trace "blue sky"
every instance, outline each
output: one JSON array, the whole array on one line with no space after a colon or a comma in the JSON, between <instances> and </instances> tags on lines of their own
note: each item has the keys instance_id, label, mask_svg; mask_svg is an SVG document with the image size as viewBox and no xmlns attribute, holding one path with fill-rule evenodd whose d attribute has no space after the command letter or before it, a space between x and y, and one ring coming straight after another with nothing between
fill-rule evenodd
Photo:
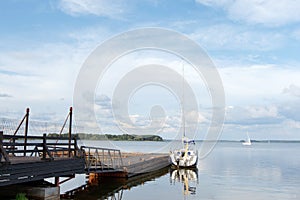
<instances>
[{"instance_id":1,"label":"blue sky","mask_svg":"<svg viewBox=\"0 0 300 200\"><path fill-rule=\"evenodd\" d=\"M275 2L270 0L237 1L227 0L218 1L208 0L186 0L170 1L146 0L142 1L134 0L129 1L119 0L112 1L102 0L57 0L47 1L31 0L25 1L14 0L0 2L0 112L3 117L21 119L26 107L32 107L32 119L56 121L62 120L72 102L74 85L81 66L86 58L98 45L117 34L137 28L152 27L160 27L177 31L196 41L204 49L214 62L219 72L223 82L226 98L227 111L222 138L227 139L244 139L246 130L253 139L300 139L299 129L300 125L299 103L300 99L300 60L299 56L300 48L300 2L291 0L280 0ZM149 98L145 101L146 94L140 93L134 98L136 106L132 108L132 119L143 125L148 117L145 111L151 104ZM169 109L166 129L168 133L161 133L167 138L172 138L172 132L179 128L173 124L178 123L176 100L171 103L161 100L160 104ZM104 118L99 117L102 126L106 126L108 132L115 129L108 128L114 123L109 109L110 101L99 94L98 111ZM171 64L172 57L165 58L154 53L147 59ZM204 107L200 114L203 124L208 123L210 114L206 110L206 103L198 103ZM128 57L124 62L131 62L136 60L136 56ZM165 94L164 98L169 102L172 95ZM122 73L117 71L122 60L115 66L115 72ZM152 88L150 93L158 88ZM146 106L140 103L146 101Z\"/></svg>"}]
</instances>

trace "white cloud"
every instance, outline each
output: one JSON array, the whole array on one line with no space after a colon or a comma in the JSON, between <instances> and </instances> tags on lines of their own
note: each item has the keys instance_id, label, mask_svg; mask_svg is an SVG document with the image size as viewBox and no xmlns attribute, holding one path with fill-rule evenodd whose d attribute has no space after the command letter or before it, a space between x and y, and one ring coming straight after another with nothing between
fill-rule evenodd
<instances>
[{"instance_id":1,"label":"white cloud","mask_svg":"<svg viewBox=\"0 0 300 200\"><path fill-rule=\"evenodd\" d=\"M278 111L278 106L276 105L253 105L249 106L237 106L231 109L228 109L226 115L226 124L234 124L242 126L257 125L262 125L266 126L270 124L276 124L280 123L286 119L285 117L281 115Z\"/></svg>"},{"instance_id":2,"label":"white cloud","mask_svg":"<svg viewBox=\"0 0 300 200\"><path fill-rule=\"evenodd\" d=\"M285 123L285 124L287 128L291 128L300 129L300 121L291 120L290 118L290 120L286 120Z\"/></svg>"},{"instance_id":3,"label":"white cloud","mask_svg":"<svg viewBox=\"0 0 300 200\"><path fill-rule=\"evenodd\" d=\"M293 84L290 85L286 88L283 89L283 93L285 94L289 94L296 97L300 97L300 87Z\"/></svg>"},{"instance_id":4,"label":"white cloud","mask_svg":"<svg viewBox=\"0 0 300 200\"><path fill-rule=\"evenodd\" d=\"M278 106L278 110L280 114L280 115L285 116L285 118L293 120L300 121L300 115L299 111L300 107L299 102L299 98L296 98L296 100L290 100L282 103Z\"/></svg>"},{"instance_id":5,"label":"white cloud","mask_svg":"<svg viewBox=\"0 0 300 200\"><path fill-rule=\"evenodd\" d=\"M237 50L257 50L262 51L274 49L278 48L284 44L284 37L281 33L269 31L264 31L254 30L248 27L247 28L239 26L226 24L217 24L206 27L203 27L195 30L193 33L189 34L191 38L197 41L207 49Z\"/></svg>"},{"instance_id":6,"label":"white cloud","mask_svg":"<svg viewBox=\"0 0 300 200\"><path fill-rule=\"evenodd\" d=\"M296 85L300 85L300 81L298 77L300 76L300 70L296 68L292 67L280 66L267 64L263 65L243 65L235 66L234 63L226 63L228 67L220 68L219 69L220 74L223 81L224 88L227 101L229 105L246 105L257 104L272 103L275 101L284 101L290 98L281 91L285 88L293 84Z\"/></svg>"},{"instance_id":7,"label":"white cloud","mask_svg":"<svg viewBox=\"0 0 300 200\"><path fill-rule=\"evenodd\" d=\"M12 96L6 93L0 93L0 98L11 98Z\"/></svg>"},{"instance_id":8,"label":"white cloud","mask_svg":"<svg viewBox=\"0 0 300 200\"><path fill-rule=\"evenodd\" d=\"M197 0L195 1L204 5L214 7L218 7L224 10L230 18L234 20L243 21L254 24L263 24L267 26L279 26L291 23L300 22L300 2L293 0L280 0L276 1L270 0L220 0L222 1L216 0Z\"/></svg>"},{"instance_id":9,"label":"white cloud","mask_svg":"<svg viewBox=\"0 0 300 200\"><path fill-rule=\"evenodd\" d=\"M275 118L278 117L278 110L276 106L272 105L270 106L251 106L247 107L247 111L249 112L251 118L260 118L271 117Z\"/></svg>"},{"instance_id":10,"label":"white cloud","mask_svg":"<svg viewBox=\"0 0 300 200\"><path fill-rule=\"evenodd\" d=\"M204 114L197 111L194 110L189 112L186 115L186 119L187 121L197 123L208 122L208 118L207 120L204 115L202 115Z\"/></svg>"},{"instance_id":11,"label":"white cloud","mask_svg":"<svg viewBox=\"0 0 300 200\"><path fill-rule=\"evenodd\" d=\"M77 48L74 45L58 43L47 43L37 46L33 45L30 49L16 50L1 50L0 57L0 85L1 93L6 94L14 98L0 98L0 112L5 113L8 111L12 111L23 112L26 107L30 107L34 113L57 112L59 118L72 104L73 88L77 74L84 57L84 53L79 53Z\"/></svg>"},{"instance_id":12,"label":"white cloud","mask_svg":"<svg viewBox=\"0 0 300 200\"><path fill-rule=\"evenodd\" d=\"M60 9L68 14L76 16L77 15L86 15L88 14L100 16L104 16L112 18L118 18L123 14L126 12L127 2L123 0L112 0L114 1L108 0L61 0L59 4Z\"/></svg>"}]
</instances>

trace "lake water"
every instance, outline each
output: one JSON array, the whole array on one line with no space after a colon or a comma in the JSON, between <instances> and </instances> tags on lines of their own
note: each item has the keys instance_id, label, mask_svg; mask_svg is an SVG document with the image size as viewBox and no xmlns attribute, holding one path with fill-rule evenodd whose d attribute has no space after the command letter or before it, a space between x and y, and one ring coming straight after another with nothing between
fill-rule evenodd
<instances>
[{"instance_id":1,"label":"lake water","mask_svg":"<svg viewBox=\"0 0 300 200\"><path fill-rule=\"evenodd\" d=\"M252 146L244 146L238 142L219 142L210 154L205 159L199 160L197 171L172 171L169 169L164 169L154 174L135 178L127 181L118 179L111 180L99 179L99 183L89 187L83 191L75 193L72 199L121 199L126 200L143 199L170 199L174 200L185 199L225 199L236 200L240 199L247 200L254 199L258 200L291 199L300 199L300 143L253 143ZM146 152L157 152L158 149L163 152L168 152L170 145L168 142L114 142L113 145L109 143L101 141L83 141L84 145L115 147L122 149L123 151ZM63 192L70 190L76 186L83 185L85 181L85 176L77 176L76 179L62 185L61 190Z\"/></svg>"}]
</instances>

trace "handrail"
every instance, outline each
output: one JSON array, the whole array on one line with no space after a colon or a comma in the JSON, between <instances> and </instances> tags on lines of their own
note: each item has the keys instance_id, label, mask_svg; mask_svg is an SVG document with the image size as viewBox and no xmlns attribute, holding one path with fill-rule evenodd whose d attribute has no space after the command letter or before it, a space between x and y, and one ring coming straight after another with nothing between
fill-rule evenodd
<instances>
[{"instance_id":1,"label":"handrail","mask_svg":"<svg viewBox=\"0 0 300 200\"><path fill-rule=\"evenodd\" d=\"M107 148L97 147L85 146L81 146L81 148L86 149L94 149L103 150L116 151L120 152L120 150L118 149Z\"/></svg>"},{"instance_id":2,"label":"handrail","mask_svg":"<svg viewBox=\"0 0 300 200\"><path fill-rule=\"evenodd\" d=\"M121 151L117 149L103 148L97 147L81 146L81 150L84 152L86 161L86 170L89 172L94 171L115 170L119 170L123 168L123 162L121 154Z\"/></svg>"},{"instance_id":3,"label":"handrail","mask_svg":"<svg viewBox=\"0 0 300 200\"><path fill-rule=\"evenodd\" d=\"M24 139L24 136L16 135L15 136L11 135L3 135L3 139ZM68 138L66 137L59 136L61 137L46 136L46 139L49 140L68 140ZM28 139L43 139L43 136L27 136Z\"/></svg>"}]
</instances>

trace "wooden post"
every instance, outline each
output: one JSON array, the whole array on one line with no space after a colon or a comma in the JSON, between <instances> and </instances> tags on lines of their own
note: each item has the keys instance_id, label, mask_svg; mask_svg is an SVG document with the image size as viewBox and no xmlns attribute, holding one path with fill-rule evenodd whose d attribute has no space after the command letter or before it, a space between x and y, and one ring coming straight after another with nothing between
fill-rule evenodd
<instances>
[{"instance_id":1,"label":"wooden post","mask_svg":"<svg viewBox=\"0 0 300 200\"><path fill-rule=\"evenodd\" d=\"M77 145L77 141L76 137L73 137L74 143L74 155L76 158L78 149Z\"/></svg>"},{"instance_id":2,"label":"wooden post","mask_svg":"<svg viewBox=\"0 0 300 200\"><path fill-rule=\"evenodd\" d=\"M46 153L47 155L46 146L46 133L44 133L43 136L43 156L42 154L43 158L41 159L46 159Z\"/></svg>"},{"instance_id":3,"label":"wooden post","mask_svg":"<svg viewBox=\"0 0 300 200\"><path fill-rule=\"evenodd\" d=\"M14 152L16 148L15 146L16 140L14 137L12 141L13 141L13 146L11 146L12 153L15 157L15 152Z\"/></svg>"},{"instance_id":4,"label":"wooden post","mask_svg":"<svg viewBox=\"0 0 300 200\"><path fill-rule=\"evenodd\" d=\"M28 107L26 110L26 116L25 127L25 131L24 146L24 156L26 156L27 145L27 141L28 129L29 115L29 111L30 111Z\"/></svg>"},{"instance_id":5,"label":"wooden post","mask_svg":"<svg viewBox=\"0 0 300 200\"><path fill-rule=\"evenodd\" d=\"M72 129L72 107L70 107L69 118L70 116L69 121L69 131L68 135L69 139L69 142L68 145L69 143L68 147L69 149L68 156L71 157L71 143Z\"/></svg>"},{"instance_id":6,"label":"wooden post","mask_svg":"<svg viewBox=\"0 0 300 200\"><path fill-rule=\"evenodd\" d=\"M3 151L2 153L3 145L3 131L0 131L0 162L1 164L2 157Z\"/></svg>"},{"instance_id":7,"label":"wooden post","mask_svg":"<svg viewBox=\"0 0 300 200\"><path fill-rule=\"evenodd\" d=\"M2 147L3 141L3 131L0 131L0 144Z\"/></svg>"},{"instance_id":8,"label":"wooden post","mask_svg":"<svg viewBox=\"0 0 300 200\"><path fill-rule=\"evenodd\" d=\"M2 156L3 156L6 163L10 163L10 161L5 149L3 147L3 131L0 131L0 161L1 163Z\"/></svg>"},{"instance_id":9,"label":"wooden post","mask_svg":"<svg viewBox=\"0 0 300 200\"><path fill-rule=\"evenodd\" d=\"M60 185L59 182L59 177L55 177L55 186L59 186Z\"/></svg>"}]
</instances>

